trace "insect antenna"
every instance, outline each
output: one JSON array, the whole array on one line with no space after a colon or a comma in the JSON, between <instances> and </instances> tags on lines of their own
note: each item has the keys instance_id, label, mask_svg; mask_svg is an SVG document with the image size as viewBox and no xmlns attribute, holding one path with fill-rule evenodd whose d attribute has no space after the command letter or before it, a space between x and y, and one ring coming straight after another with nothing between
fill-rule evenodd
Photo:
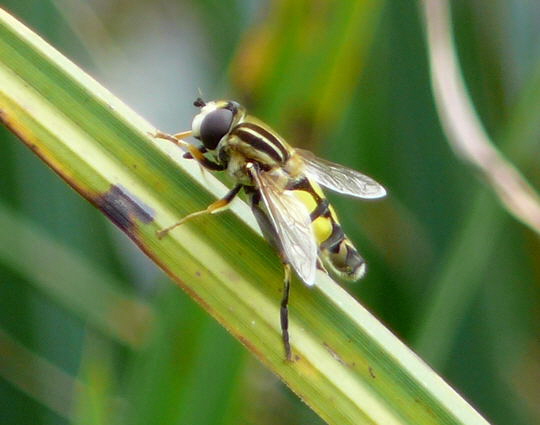
<instances>
[{"instance_id":1,"label":"insect antenna","mask_svg":"<svg viewBox=\"0 0 540 425\"><path fill-rule=\"evenodd\" d=\"M198 97L193 103L194 106L200 108L204 107L206 104L206 102L200 97Z\"/></svg>"}]
</instances>

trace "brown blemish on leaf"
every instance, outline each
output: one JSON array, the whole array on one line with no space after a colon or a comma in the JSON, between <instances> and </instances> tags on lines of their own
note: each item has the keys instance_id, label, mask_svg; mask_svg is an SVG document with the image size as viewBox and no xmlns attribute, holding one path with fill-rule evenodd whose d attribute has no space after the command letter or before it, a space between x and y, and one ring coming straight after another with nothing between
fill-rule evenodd
<instances>
[{"instance_id":1,"label":"brown blemish on leaf","mask_svg":"<svg viewBox=\"0 0 540 425\"><path fill-rule=\"evenodd\" d=\"M227 321L217 313L215 309L191 287L171 271L167 264L163 263L162 259L154 253L135 231L137 223L149 223L153 221L155 216L155 211L121 185L112 185L105 193L98 193L86 187L80 185L78 181L68 174L49 154L41 148L34 134L27 131L18 120L16 116L11 116L4 110L0 109L0 121L35 153L63 179L81 195L105 214L138 245L140 249L173 279L183 290L206 310L232 334L236 336L240 341L260 359L264 361L266 357L249 339L229 328ZM133 168L137 168L137 164L132 164ZM135 340L134 345L140 342Z\"/></svg>"},{"instance_id":2,"label":"brown blemish on leaf","mask_svg":"<svg viewBox=\"0 0 540 425\"><path fill-rule=\"evenodd\" d=\"M337 361L341 364L348 367L354 367L354 364L352 365L347 362L334 350L325 342L324 341L323 345L336 361Z\"/></svg>"},{"instance_id":3,"label":"brown blemish on leaf","mask_svg":"<svg viewBox=\"0 0 540 425\"><path fill-rule=\"evenodd\" d=\"M29 148L44 160L50 167L83 196L106 214L116 225L130 236L137 221L144 223L148 223L152 221L155 215L155 211L131 193L125 188L120 185L112 185L107 192L99 194L90 191L86 188L81 187L75 180L53 161L46 153L42 152L39 146L33 138L31 133L26 132L21 128L16 116L12 117L4 110L0 109L0 121L5 124L7 128L26 144Z\"/></svg>"},{"instance_id":4,"label":"brown blemish on leaf","mask_svg":"<svg viewBox=\"0 0 540 425\"><path fill-rule=\"evenodd\" d=\"M368 368L370 376L374 379L376 378L376 376L372 367L370 365L369 368Z\"/></svg>"},{"instance_id":5,"label":"brown blemish on leaf","mask_svg":"<svg viewBox=\"0 0 540 425\"><path fill-rule=\"evenodd\" d=\"M94 204L116 224L121 229L127 233L131 232L137 221L144 223L149 223L154 219L155 211L131 193L125 188L120 185L112 185L108 191L94 198Z\"/></svg>"}]
</instances>

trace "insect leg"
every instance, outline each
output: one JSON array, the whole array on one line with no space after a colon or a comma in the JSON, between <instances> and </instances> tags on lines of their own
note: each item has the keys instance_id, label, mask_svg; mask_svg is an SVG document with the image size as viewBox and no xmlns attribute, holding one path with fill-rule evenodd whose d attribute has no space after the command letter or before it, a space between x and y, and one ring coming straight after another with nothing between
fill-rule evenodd
<instances>
[{"instance_id":1,"label":"insect leg","mask_svg":"<svg viewBox=\"0 0 540 425\"><path fill-rule=\"evenodd\" d=\"M284 264L284 283L283 296L281 302L280 314L281 322L282 338L286 356L287 361L292 361L292 353L289 339L288 324L288 306L290 289L291 267L289 264Z\"/></svg>"},{"instance_id":2,"label":"insect leg","mask_svg":"<svg viewBox=\"0 0 540 425\"><path fill-rule=\"evenodd\" d=\"M217 163L210 160L203 155L207 150L203 147L200 148L192 144L186 142L181 140L192 135L192 131L186 131L172 135L157 130L153 135L153 137L163 139L169 141L182 148L187 152L183 156L189 159L193 158L203 167L213 171L222 171L226 169L226 166Z\"/></svg>"},{"instance_id":3,"label":"insect leg","mask_svg":"<svg viewBox=\"0 0 540 425\"><path fill-rule=\"evenodd\" d=\"M222 171L226 169L226 166L212 161L208 159L208 158L204 156L204 152L195 146L191 144L187 144L188 151L191 155L199 164L208 169L214 171Z\"/></svg>"},{"instance_id":4,"label":"insect leg","mask_svg":"<svg viewBox=\"0 0 540 425\"><path fill-rule=\"evenodd\" d=\"M187 130L179 133L174 134L173 137L177 140L181 140L185 138L190 136L192 133L192 131L191 130Z\"/></svg>"},{"instance_id":5,"label":"insect leg","mask_svg":"<svg viewBox=\"0 0 540 425\"><path fill-rule=\"evenodd\" d=\"M157 130L156 132L152 134L153 137L162 139L167 140L179 146L185 147L186 149L189 144L189 143L183 141L182 138L183 139L190 136L192 132L191 131L187 131L179 133L172 135L165 133L161 131Z\"/></svg>"},{"instance_id":6,"label":"insect leg","mask_svg":"<svg viewBox=\"0 0 540 425\"><path fill-rule=\"evenodd\" d=\"M260 201L260 194L256 191L249 192L246 190L250 196L252 211L266 240L276 249L284 266L284 280L283 293L280 310L280 319L282 334L282 339L287 361L292 361L292 351L290 345L288 327L288 305L290 289L291 267L286 261L282 246L275 230L269 218L259 205Z\"/></svg>"},{"instance_id":7,"label":"insect leg","mask_svg":"<svg viewBox=\"0 0 540 425\"><path fill-rule=\"evenodd\" d=\"M178 222L164 229L157 231L157 235L158 239L161 239L167 235L173 229L198 216L220 212L227 208L232 201L236 196L242 187L242 185L238 184L232 189L222 198L216 201L209 205L206 209L192 213L186 216Z\"/></svg>"}]
</instances>

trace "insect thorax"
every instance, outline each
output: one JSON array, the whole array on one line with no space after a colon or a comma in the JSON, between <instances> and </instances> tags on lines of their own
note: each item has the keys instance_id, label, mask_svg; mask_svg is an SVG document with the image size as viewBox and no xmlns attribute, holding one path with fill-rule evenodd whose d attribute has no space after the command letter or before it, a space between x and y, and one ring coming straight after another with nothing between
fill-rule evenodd
<instances>
[{"instance_id":1,"label":"insect thorax","mask_svg":"<svg viewBox=\"0 0 540 425\"><path fill-rule=\"evenodd\" d=\"M277 148L273 142L254 131L245 124L240 124L224 139L219 144L217 155L221 163L227 166L227 173L237 181L245 185L252 185L251 178L246 170L246 163L256 163L260 170L267 172L276 172L281 169L286 174L294 177L301 172L300 167L296 158L292 158L290 151L281 145Z\"/></svg>"}]
</instances>

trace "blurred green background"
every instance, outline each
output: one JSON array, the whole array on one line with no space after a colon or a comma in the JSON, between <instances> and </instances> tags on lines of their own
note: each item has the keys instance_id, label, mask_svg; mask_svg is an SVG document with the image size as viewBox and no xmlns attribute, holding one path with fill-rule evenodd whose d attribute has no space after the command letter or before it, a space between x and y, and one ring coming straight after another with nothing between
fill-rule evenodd
<instances>
[{"instance_id":1,"label":"blurred green background","mask_svg":"<svg viewBox=\"0 0 540 425\"><path fill-rule=\"evenodd\" d=\"M369 261L367 278L346 288L455 387L460 393L494 424L540 424L540 246L537 235L506 214L485 182L452 152L440 127L431 92L424 31L418 2L408 1L92 0L3 0L2 5L157 127L169 132L188 129L194 112L191 101L201 93L205 99L228 97L242 101L293 143L372 175L389 189L390 197L374 204L331 196L348 234ZM0 139L0 424L316 424L323 423L133 246L126 237L47 168L22 144L2 127ZM539 187L540 77L540 3L532 1L489 0L453 1L453 22L458 53L470 94L489 135L535 186ZM34 264L31 253L35 249L51 254L47 264Z\"/></svg>"}]
</instances>

